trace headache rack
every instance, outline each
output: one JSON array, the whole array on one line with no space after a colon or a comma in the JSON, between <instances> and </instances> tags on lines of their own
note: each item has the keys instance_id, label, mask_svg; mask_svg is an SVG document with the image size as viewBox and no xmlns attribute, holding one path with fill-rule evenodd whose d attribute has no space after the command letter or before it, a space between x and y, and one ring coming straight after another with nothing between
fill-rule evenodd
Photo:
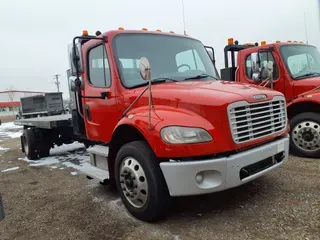
<instances>
[{"instance_id":1,"label":"headache rack","mask_svg":"<svg viewBox=\"0 0 320 240\"><path fill-rule=\"evenodd\" d=\"M286 129L287 118L286 111L285 99L279 96L274 98L270 101L266 101L257 103L253 103L251 104L245 101L233 103L228 106L228 114L231 133L233 138L234 142L238 144L254 140L274 134L282 131Z\"/></svg>"}]
</instances>

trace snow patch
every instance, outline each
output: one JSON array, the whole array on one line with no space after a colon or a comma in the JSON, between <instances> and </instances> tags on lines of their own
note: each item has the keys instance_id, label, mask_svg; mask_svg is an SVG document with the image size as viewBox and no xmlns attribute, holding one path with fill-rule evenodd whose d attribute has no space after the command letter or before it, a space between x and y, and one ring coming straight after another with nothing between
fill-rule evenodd
<instances>
[{"instance_id":1,"label":"snow patch","mask_svg":"<svg viewBox=\"0 0 320 240\"><path fill-rule=\"evenodd\" d=\"M19 167L14 167L12 168L6 169L1 171L1 173L12 171L19 169Z\"/></svg>"},{"instance_id":2,"label":"snow patch","mask_svg":"<svg viewBox=\"0 0 320 240\"><path fill-rule=\"evenodd\" d=\"M54 164L59 163L59 160L54 157L49 157L41 161L32 161L34 162L28 165L30 166L36 167L41 166L51 165Z\"/></svg>"},{"instance_id":3,"label":"snow patch","mask_svg":"<svg viewBox=\"0 0 320 240\"><path fill-rule=\"evenodd\" d=\"M71 172L71 175L75 176L76 174L77 176L77 172Z\"/></svg>"},{"instance_id":4,"label":"snow patch","mask_svg":"<svg viewBox=\"0 0 320 240\"><path fill-rule=\"evenodd\" d=\"M0 151L6 151L10 149L11 148L4 148L0 146Z\"/></svg>"},{"instance_id":5,"label":"snow patch","mask_svg":"<svg viewBox=\"0 0 320 240\"><path fill-rule=\"evenodd\" d=\"M9 123L4 123L0 125L0 137L3 138L19 138L22 134L23 131L21 126L17 126L12 122L7 122Z\"/></svg>"}]
</instances>

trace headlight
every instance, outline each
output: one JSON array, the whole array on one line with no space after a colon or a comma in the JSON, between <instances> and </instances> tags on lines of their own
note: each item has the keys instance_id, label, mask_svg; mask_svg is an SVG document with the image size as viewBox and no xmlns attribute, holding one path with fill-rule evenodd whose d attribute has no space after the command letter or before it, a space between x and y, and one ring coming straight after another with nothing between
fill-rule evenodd
<instances>
[{"instance_id":1,"label":"headlight","mask_svg":"<svg viewBox=\"0 0 320 240\"><path fill-rule=\"evenodd\" d=\"M173 126L169 126L171 127L166 127L161 130L161 136L163 140L167 143L173 144L194 143L199 143L212 141L213 139L209 133L205 130L200 128L185 127Z\"/></svg>"}]
</instances>

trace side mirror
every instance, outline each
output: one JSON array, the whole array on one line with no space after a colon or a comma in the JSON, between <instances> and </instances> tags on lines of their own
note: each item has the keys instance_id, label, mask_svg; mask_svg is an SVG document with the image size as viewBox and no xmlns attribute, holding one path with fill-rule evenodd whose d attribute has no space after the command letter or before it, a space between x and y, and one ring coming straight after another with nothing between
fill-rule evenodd
<instances>
[{"instance_id":1,"label":"side mirror","mask_svg":"<svg viewBox=\"0 0 320 240\"><path fill-rule=\"evenodd\" d=\"M68 51L69 59L71 74L74 76L76 76L78 71L78 74L82 74L83 72L83 61L81 51L81 44L79 43L77 43L74 47L73 44L69 44L68 47Z\"/></svg>"},{"instance_id":2,"label":"side mirror","mask_svg":"<svg viewBox=\"0 0 320 240\"><path fill-rule=\"evenodd\" d=\"M261 81L260 76L260 70L261 72L260 63L260 58L259 53L252 53L251 56L252 75L252 78L254 82L258 82Z\"/></svg>"},{"instance_id":3,"label":"side mirror","mask_svg":"<svg viewBox=\"0 0 320 240\"><path fill-rule=\"evenodd\" d=\"M205 48L212 62L215 64L215 62L214 49L212 47L206 46L205 47Z\"/></svg>"},{"instance_id":4,"label":"side mirror","mask_svg":"<svg viewBox=\"0 0 320 240\"><path fill-rule=\"evenodd\" d=\"M74 92L78 92L83 89L83 83L82 78L78 77L79 78L75 77L70 77L69 80L69 87L70 91Z\"/></svg>"},{"instance_id":5,"label":"side mirror","mask_svg":"<svg viewBox=\"0 0 320 240\"><path fill-rule=\"evenodd\" d=\"M140 70L140 74L142 78L143 79L147 81L151 81L151 70L149 61L146 57L142 57L140 60L140 64L139 66Z\"/></svg>"}]
</instances>

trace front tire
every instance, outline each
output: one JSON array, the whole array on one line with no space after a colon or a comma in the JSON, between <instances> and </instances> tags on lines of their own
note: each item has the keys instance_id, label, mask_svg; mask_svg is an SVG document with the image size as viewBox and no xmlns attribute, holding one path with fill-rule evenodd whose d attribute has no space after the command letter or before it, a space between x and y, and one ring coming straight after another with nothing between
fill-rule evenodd
<instances>
[{"instance_id":1,"label":"front tire","mask_svg":"<svg viewBox=\"0 0 320 240\"><path fill-rule=\"evenodd\" d=\"M290 150L294 155L303 157L316 158L320 157L320 114L312 112L305 112L307 113L302 113L295 116L290 120L290 127L291 131L290 138Z\"/></svg>"},{"instance_id":2,"label":"front tire","mask_svg":"<svg viewBox=\"0 0 320 240\"><path fill-rule=\"evenodd\" d=\"M152 150L145 141L136 141L128 143L121 147L116 157L115 166L115 178L118 191L125 206L132 215L138 219L149 222L153 222L161 220L166 217L171 204L171 199L163 176L159 164L159 159L157 158Z\"/></svg>"}]
</instances>

